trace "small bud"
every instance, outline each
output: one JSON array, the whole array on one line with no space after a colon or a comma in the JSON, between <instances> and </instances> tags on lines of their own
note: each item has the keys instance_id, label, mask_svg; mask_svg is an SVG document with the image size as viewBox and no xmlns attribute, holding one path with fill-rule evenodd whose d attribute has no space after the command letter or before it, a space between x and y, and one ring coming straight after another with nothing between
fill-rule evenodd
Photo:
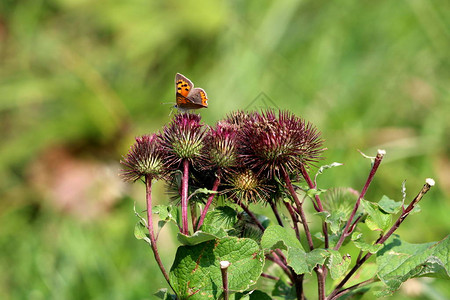
<instances>
[{"instance_id":1,"label":"small bud","mask_svg":"<svg viewBox=\"0 0 450 300\"><path fill-rule=\"evenodd\" d=\"M426 181L426 183L430 186L434 186L435 185L435 181L431 178L427 178Z\"/></svg>"}]
</instances>

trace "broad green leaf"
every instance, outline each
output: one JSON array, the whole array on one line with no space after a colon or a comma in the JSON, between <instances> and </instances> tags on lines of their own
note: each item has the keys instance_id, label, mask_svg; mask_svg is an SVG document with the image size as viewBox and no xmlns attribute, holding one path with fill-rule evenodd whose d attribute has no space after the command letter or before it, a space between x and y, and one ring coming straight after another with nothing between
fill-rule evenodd
<instances>
[{"instance_id":1,"label":"broad green leaf","mask_svg":"<svg viewBox=\"0 0 450 300\"><path fill-rule=\"evenodd\" d=\"M397 202L391 199L384 195L380 200L378 203L379 208L384 212L389 214L393 214L398 213L402 205L402 202Z\"/></svg>"},{"instance_id":2,"label":"broad green leaf","mask_svg":"<svg viewBox=\"0 0 450 300\"><path fill-rule=\"evenodd\" d=\"M303 249L295 248L289 248L288 253L287 259L288 265L292 267L297 274L311 273L312 270L318 265L323 265L326 259L330 254L330 252L324 249L315 249L308 253L306 253Z\"/></svg>"},{"instance_id":3,"label":"broad green leaf","mask_svg":"<svg viewBox=\"0 0 450 300\"><path fill-rule=\"evenodd\" d=\"M254 241L250 239L241 239L234 237L225 237L227 238L213 240L192 246L180 246L177 251L174 263L170 271L170 280L179 297L182 299L198 300L196 299L218 299L222 292L222 280L220 266L220 261L228 260L231 264L228 269L228 273L229 287L230 291L240 291L245 290L255 283L261 274L264 263L264 255L258 244Z\"/></svg>"},{"instance_id":4,"label":"broad green leaf","mask_svg":"<svg viewBox=\"0 0 450 300\"><path fill-rule=\"evenodd\" d=\"M140 220L136 223L135 227L134 232L135 237L140 240L141 239L145 241L149 244L151 245L151 242L149 237L148 230L146 226L142 220Z\"/></svg>"},{"instance_id":5,"label":"broad green leaf","mask_svg":"<svg viewBox=\"0 0 450 300\"><path fill-rule=\"evenodd\" d=\"M304 252L303 248L299 240L292 234L292 230L287 230L283 227L279 225L270 225L264 232L263 236L261 240L261 247L266 250L272 250L277 249L288 250L288 248L297 248Z\"/></svg>"},{"instance_id":6,"label":"broad green leaf","mask_svg":"<svg viewBox=\"0 0 450 300\"><path fill-rule=\"evenodd\" d=\"M330 272L330 275L333 280L335 280L339 278L344 275L348 268L351 262L351 257L350 255L346 255L343 257L338 251L334 250L328 250L330 254L328 258L326 263L328 268Z\"/></svg>"},{"instance_id":7,"label":"broad green leaf","mask_svg":"<svg viewBox=\"0 0 450 300\"><path fill-rule=\"evenodd\" d=\"M237 215L236 211L232 208L228 206L220 206L222 207L217 207L213 210L208 211L205 217L204 221L202 225L209 225L217 228L230 229L234 226L237 221Z\"/></svg>"},{"instance_id":8,"label":"broad green leaf","mask_svg":"<svg viewBox=\"0 0 450 300\"><path fill-rule=\"evenodd\" d=\"M210 225L202 225L201 230L202 231L206 233L212 234L218 238L222 238L228 235L226 231L222 228L218 228L214 226Z\"/></svg>"},{"instance_id":9,"label":"broad green leaf","mask_svg":"<svg viewBox=\"0 0 450 300\"><path fill-rule=\"evenodd\" d=\"M411 278L418 277L437 277L446 279L450 279L450 235L440 241L422 244L410 244L399 239L399 236L394 236L385 243L385 247L377 253L377 257L378 271L377 275L387 287L388 292L392 292L398 289L402 283Z\"/></svg>"},{"instance_id":10,"label":"broad green leaf","mask_svg":"<svg viewBox=\"0 0 450 300\"><path fill-rule=\"evenodd\" d=\"M390 227L391 223L391 216L381 211L376 203L373 203L363 199L361 199L361 204L365 211L368 215L365 222L369 229L375 231L380 231L384 232Z\"/></svg>"},{"instance_id":11,"label":"broad green leaf","mask_svg":"<svg viewBox=\"0 0 450 300\"><path fill-rule=\"evenodd\" d=\"M373 254L379 251L384 246L381 244L373 244L366 243L363 239L363 234L359 232L353 232L351 238L355 246L365 252L369 252Z\"/></svg>"},{"instance_id":12,"label":"broad green leaf","mask_svg":"<svg viewBox=\"0 0 450 300\"><path fill-rule=\"evenodd\" d=\"M217 238L217 236L213 234L201 231L196 231L193 235L189 236L187 236L179 232L178 231L177 237L178 241L182 244L191 246L199 244L208 241L213 240Z\"/></svg>"}]
</instances>

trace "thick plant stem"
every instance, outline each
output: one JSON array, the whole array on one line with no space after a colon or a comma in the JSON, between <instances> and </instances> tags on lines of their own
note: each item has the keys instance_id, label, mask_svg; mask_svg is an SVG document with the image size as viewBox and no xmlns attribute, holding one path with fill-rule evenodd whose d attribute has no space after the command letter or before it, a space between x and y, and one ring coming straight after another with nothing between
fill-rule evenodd
<instances>
[{"instance_id":1,"label":"thick plant stem","mask_svg":"<svg viewBox=\"0 0 450 300\"><path fill-rule=\"evenodd\" d=\"M224 300L228 300L229 299L228 284L228 274L227 270L230 265L230 262L228 261L221 261L220 263L222 279L223 294L223 298Z\"/></svg>"},{"instance_id":2,"label":"thick plant stem","mask_svg":"<svg viewBox=\"0 0 450 300\"><path fill-rule=\"evenodd\" d=\"M376 156L370 172L368 177L362 190L355 204L351 214L341 235L337 243L334 248L334 250L339 250L343 243L346 237L350 235L352 230L349 231L350 226L352 225L353 220L360 205L361 200L365 195L382 160L386 152L383 150L378 150L377 156ZM350 228L355 228L353 226Z\"/></svg>"},{"instance_id":3,"label":"thick plant stem","mask_svg":"<svg viewBox=\"0 0 450 300\"><path fill-rule=\"evenodd\" d=\"M429 190L434 184L434 180L430 179L427 179L425 184L421 190L418 194L414 199L402 213L388 232L380 237L374 244L382 244L394 233L396 229L398 229L401 224L414 208L415 206ZM336 299L336 295L340 293L342 288L353 275L360 267L363 263L367 261L373 254L369 252L357 261L355 265L344 278L335 288L331 294L329 295L327 299Z\"/></svg>"},{"instance_id":4,"label":"thick plant stem","mask_svg":"<svg viewBox=\"0 0 450 300\"><path fill-rule=\"evenodd\" d=\"M188 190L189 168L189 161L185 159L182 163L183 165L182 185L181 198L182 225L181 232L182 233L188 236L189 231L188 226Z\"/></svg>"},{"instance_id":5,"label":"thick plant stem","mask_svg":"<svg viewBox=\"0 0 450 300\"><path fill-rule=\"evenodd\" d=\"M304 292L303 287L303 282L304 274L296 275L298 274L293 273L295 277L295 288L296 290L297 300L305 300Z\"/></svg>"},{"instance_id":6,"label":"thick plant stem","mask_svg":"<svg viewBox=\"0 0 450 300\"><path fill-rule=\"evenodd\" d=\"M302 224L303 225L307 240L310 250L314 250L314 247L311 234L302 205L297 195L289 177L289 176L284 167L281 167L281 171L283 178L290 193L293 198L295 203L297 206Z\"/></svg>"},{"instance_id":7,"label":"thick plant stem","mask_svg":"<svg viewBox=\"0 0 450 300\"><path fill-rule=\"evenodd\" d=\"M199 220L196 226L196 230L200 230L199 229L202 225L209 208L215 195L215 193L211 193L213 194L210 194L203 210ZM216 178L214 183L213 184L212 191L216 192L220 183L220 178L219 174Z\"/></svg>"},{"instance_id":8,"label":"thick plant stem","mask_svg":"<svg viewBox=\"0 0 450 300\"><path fill-rule=\"evenodd\" d=\"M318 266L315 268L316 276L317 274L318 286L318 299L321 300L325 300L325 279L324 268L320 267L322 266Z\"/></svg>"},{"instance_id":9,"label":"thick plant stem","mask_svg":"<svg viewBox=\"0 0 450 300\"><path fill-rule=\"evenodd\" d=\"M172 288L168 274L165 269L163 265L157 249L156 240L153 227L152 208L152 182L151 184L152 178L147 175L145 179L146 185L146 194L147 216L147 221L152 250L156 261L164 277L168 283L171 288Z\"/></svg>"}]
</instances>

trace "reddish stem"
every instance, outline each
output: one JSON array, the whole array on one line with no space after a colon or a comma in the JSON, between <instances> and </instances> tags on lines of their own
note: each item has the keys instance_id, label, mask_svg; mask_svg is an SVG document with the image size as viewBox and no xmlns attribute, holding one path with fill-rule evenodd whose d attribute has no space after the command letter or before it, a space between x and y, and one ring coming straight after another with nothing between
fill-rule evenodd
<instances>
[{"instance_id":1,"label":"reddish stem","mask_svg":"<svg viewBox=\"0 0 450 300\"><path fill-rule=\"evenodd\" d=\"M183 168L182 185L181 202L182 220L182 224L181 233L188 235L188 190L189 168L189 161L185 159L183 161Z\"/></svg>"},{"instance_id":2,"label":"reddish stem","mask_svg":"<svg viewBox=\"0 0 450 300\"><path fill-rule=\"evenodd\" d=\"M215 193L211 193L213 194L210 194L208 199L203 210L199 220L196 227L196 230L199 230L202 225L209 208L215 195ZM216 192L220 183L220 178L219 174L216 178L212 188L212 191Z\"/></svg>"},{"instance_id":3,"label":"reddish stem","mask_svg":"<svg viewBox=\"0 0 450 300\"><path fill-rule=\"evenodd\" d=\"M349 229L352 224L352 222L360 205L361 200L365 195L382 160L384 156L385 152L384 150L378 150L378 152L370 172L368 177L362 190L355 204L351 214L341 235L337 243L334 248L334 250L339 250L343 243L346 237L350 235L352 230L349 231Z\"/></svg>"},{"instance_id":4,"label":"reddish stem","mask_svg":"<svg viewBox=\"0 0 450 300\"><path fill-rule=\"evenodd\" d=\"M314 249L312 238L303 208L302 209L302 204L299 200L288 174L284 168L285 167L281 167L281 172L284 180L292 197L293 197L294 201L297 206L301 221L304 228L310 250Z\"/></svg>"},{"instance_id":5,"label":"reddish stem","mask_svg":"<svg viewBox=\"0 0 450 300\"><path fill-rule=\"evenodd\" d=\"M284 226L281 218L277 208L276 205L276 203L274 201L270 200L269 203L276 218L279 225L283 227Z\"/></svg>"},{"instance_id":6,"label":"reddish stem","mask_svg":"<svg viewBox=\"0 0 450 300\"><path fill-rule=\"evenodd\" d=\"M291 217L293 223L293 227L297 238L300 242L300 235L298 227L298 219L296 214L291 204L288 202L283 201Z\"/></svg>"},{"instance_id":7,"label":"reddish stem","mask_svg":"<svg viewBox=\"0 0 450 300\"><path fill-rule=\"evenodd\" d=\"M434 184L434 181L430 179L427 179L426 183L418 194L408 206L402 213L388 232L380 237L374 244L382 244L398 229L401 224L414 208L415 206L429 190ZM357 261L355 265L349 272L345 277L336 287L333 291L328 297L327 299L336 299L336 295L340 293L342 288L345 284L359 268L359 267L373 255L369 251L367 254Z\"/></svg>"},{"instance_id":8,"label":"reddish stem","mask_svg":"<svg viewBox=\"0 0 450 300\"><path fill-rule=\"evenodd\" d=\"M147 216L147 221L152 250L156 261L164 277L173 291L168 274L165 269L163 265L157 249L156 240L153 227L152 208L152 185L151 181L152 181L151 177L146 176L145 180L146 184L146 194Z\"/></svg>"}]
</instances>

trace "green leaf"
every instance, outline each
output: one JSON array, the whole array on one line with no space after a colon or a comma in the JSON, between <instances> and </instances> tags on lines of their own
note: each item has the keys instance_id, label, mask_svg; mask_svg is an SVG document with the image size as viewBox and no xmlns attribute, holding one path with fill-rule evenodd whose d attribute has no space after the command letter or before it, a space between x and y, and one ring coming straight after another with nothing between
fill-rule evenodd
<instances>
[{"instance_id":1,"label":"green leaf","mask_svg":"<svg viewBox=\"0 0 450 300\"><path fill-rule=\"evenodd\" d=\"M317 195L320 195L328 190L324 189L305 189L306 191L306 195L311 198L313 198Z\"/></svg>"},{"instance_id":2,"label":"green leaf","mask_svg":"<svg viewBox=\"0 0 450 300\"><path fill-rule=\"evenodd\" d=\"M369 252L373 254L377 252L382 248L383 248L383 244L370 244L365 242L362 238L363 237L362 233L358 232L353 232L351 238L355 246L365 252Z\"/></svg>"},{"instance_id":3,"label":"green leaf","mask_svg":"<svg viewBox=\"0 0 450 300\"><path fill-rule=\"evenodd\" d=\"M303 248L299 240L292 234L292 230L288 230L280 225L270 225L265 231L261 240L261 247L266 250L272 250L277 249L288 250L288 248L297 248L304 252Z\"/></svg>"},{"instance_id":4,"label":"green leaf","mask_svg":"<svg viewBox=\"0 0 450 300\"><path fill-rule=\"evenodd\" d=\"M330 254L330 255L327 260L327 266L330 271L330 275L333 280L335 280L339 278L344 275L348 268L351 262L351 256L349 255L342 256L338 251L334 250L328 250Z\"/></svg>"},{"instance_id":5,"label":"green leaf","mask_svg":"<svg viewBox=\"0 0 450 300\"><path fill-rule=\"evenodd\" d=\"M330 252L324 249L315 249L308 253L304 253L303 249L295 248L289 248L288 253L287 259L288 265L292 267L297 274L311 273L312 270L318 265L323 265L326 259L326 258L330 256Z\"/></svg>"},{"instance_id":6,"label":"green leaf","mask_svg":"<svg viewBox=\"0 0 450 300\"><path fill-rule=\"evenodd\" d=\"M228 261L231 263L228 269L228 273L229 287L230 291L240 291L245 290L255 283L259 277L262 271L264 263L264 255L258 244L254 241L250 239L241 239L234 237L225 237L227 238L213 240L192 246L180 246L177 251L174 263L170 271L170 280L178 296L182 299L188 299L192 300L201 299L218 299L222 292L222 279L220 265L220 261Z\"/></svg>"},{"instance_id":7,"label":"green leaf","mask_svg":"<svg viewBox=\"0 0 450 300\"><path fill-rule=\"evenodd\" d=\"M218 238L219 237L213 234L201 231L196 231L193 235L189 236L187 236L179 232L178 231L177 237L178 241L182 244L191 246L195 245Z\"/></svg>"},{"instance_id":8,"label":"green leaf","mask_svg":"<svg viewBox=\"0 0 450 300\"><path fill-rule=\"evenodd\" d=\"M228 206L220 206L222 207L217 207L213 210L209 211L206 215L204 221L202 225L207 225L212 226L217 228L230 229L234 226L237 221L237 215L236 211L232 208Z\"/></svg>"},{"instance_id":9,"label":"green leaf","mask_svg":"<svg viewBox=\"0 0 450 300\"><path fill-rule=\"evenodd\" d=\"M134 232L135 237L139 240L141 240L141 239L145 241L149 244L151 245L151 242L149 237L148 230L146 226L142 220L140 220L136 223L135 227Z\"/></svg>"},{"instance_id":10,"label":"green leaf","mask_svg":"<svg viewBox=\"0 0 450 300\"><path fill-rule=\"evenodd\" d=\"M377 257L378 271L377 275L386 286L388 292L392 292L398 289L402 283L411 278L418 277L437 277L446 279L450 279L450 235L440 241L422 244L410 244L399 239L396 235L389 239L382 250L377 253Z\"/></svg>"},{"instance_id":11,"label":"green leaf","mask_svg":"<svg viewBox=\"0 0 450 300\"><path fill-rule=\"evenodd\" d=\"M361 204L368 216L365 221L365 225L366 224L370 230L376 231L380 231L384 232L390 227L391 223L391 216L388 214L386 214L380 210L377 204L363 199L361 199Z\"/></svg>"},{"instance_id":12,"label":"green leaf","mask_svg":"<svg viewBox=\"0 0 450 300\"><path fill-rule=\"evenodd\" d=\"M222 238L228 236L227 232L222 228L218 228L214 226L210 225L202 225L201 230L202 231L213 235L218 238Z\"/></svg>"},{"instance_id":13,"label":"green leaf","mask_svg":"<svg viewBox=\"0 0 450 300\"><path fill-rule=\"evenodd\" d=\"M335 210L331 212L331 213L327 211L324 211L316 213L318 215L327 223L330 225L329 227L332 233L338 233L341 229L344 222L346 221L348 213L346 211L336 210Z\"/></svg>"},{"instance_id":14,"label":"green leaf","mask_svg":"<svg viewBox=\"0 0 450 300\"><path fill-rule=\"evenodd\" d=\"M177 207L172 205L158 205L153 207L152 213L154 214L158 214L160 219L167 222L172 221L177 224L179 224L178 223L180 219L179 215L179 211Z\"/></svg>"},{"instance_id":15,"label":"green leaf","mask_svg":"<svg viewBox=\"0 0 450 300\"><path fill-rule=\"evenodd\" d=\"M397 202L391 199L384 195L380 200L378 203L379 208L384 212L390 214L394 214L398 212L402 206L402 202Z\"/></svg>"}]
</instances>

